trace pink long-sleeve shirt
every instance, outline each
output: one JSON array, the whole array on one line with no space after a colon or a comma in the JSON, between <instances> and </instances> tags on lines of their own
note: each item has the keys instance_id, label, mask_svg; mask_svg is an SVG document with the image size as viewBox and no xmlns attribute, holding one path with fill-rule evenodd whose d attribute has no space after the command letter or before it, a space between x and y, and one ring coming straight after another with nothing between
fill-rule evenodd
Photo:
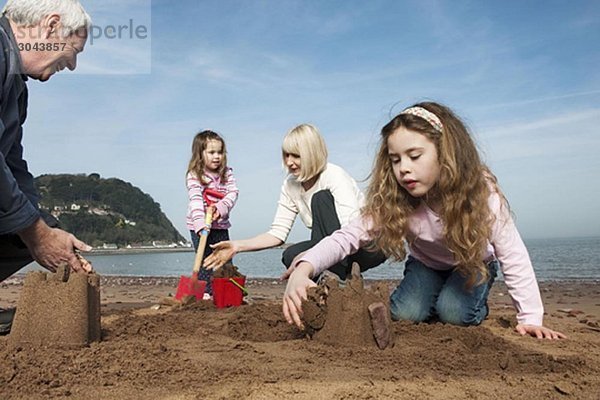
<instances>
[{"instance_id":1,"label":"pink long-sleeve shirt","mask_svg":"<svg viewBox=\"0 0 600 400\"><path fill-rule=\"evenodd\" d=\"M541 297L532 264L526 248L506 207L503 206L500 197L496 192L489 197L490 208L495 218L492 228L491 238L486 249L484 260L498 259L510 295L517 313L517 319L520 324L542 325L544 312ZM456 263L452 254L445 244L443 233L443 225L439 216L423 202L409 218L409 228L407 239L410 254L430 268L438 270L448 270L455 267ZM358 218L323 240L296 260L294 266L303 261L309 262L314 267L314 275L318 275L324 270L357 251L371 241L368 231L372 222L363 218Z\"/></svg>"},{"instance_id":2,"label":"pink long-sleeve shirt","mask_svg":"<svg viewBox=\"0 0 600 400\"><path fill-rule=\"evenodd\" d=\"M226 195L224 197L213 204L220 215L220 219L213 222L211 227L215 229L227 229L231 227L229 219L229 215L237 200L239 191L231 168L227 168L225 179L222 182L219 175L205 172L205 177L208 181L207 185L202 184L195 174L188 172L186 179L189 201L186 222L188 229L198 232L205 226L205 204L202 196L205 188L213 189Z\"/></svg>"}]
</instances>

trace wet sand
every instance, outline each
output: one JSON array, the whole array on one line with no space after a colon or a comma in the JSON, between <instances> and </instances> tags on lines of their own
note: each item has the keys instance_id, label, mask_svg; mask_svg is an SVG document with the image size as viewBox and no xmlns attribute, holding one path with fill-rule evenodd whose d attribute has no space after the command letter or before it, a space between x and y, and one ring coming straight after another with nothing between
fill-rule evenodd
<instances>
[{"instance_id":1,"label":"wet sand","mask_svg":"<svg viewBox=\"0 0 600 400\"><path fill-rule=\"evenodd\" d=\"M337 346L310 340L282 319L280 300L285 286L276 280L249 280L247 304L231 309L216 309L210 302L200 302L185 308L174 308L158 304L169 293L174 294L178 278L147 278L103 277L101 283L102 341L81 349L71 349L10 347L6 336L0 336L0 399L228 399L232 398L247 399L465 399L548 398L597 399L600 392L600 282L547 282L539 284L546 309L545 324L568 335L570 339L558 342L522 337L514 332L515 314L505 287L500 283L495 283L490 296L491 315L480 327L464 328L435 324L392 323L396 345L384 350L371 346ZM15 277L0 284L0 307L16 306L23 278ZM390 290L396 282L388 282Z\"/></svg>"}]
</instances>

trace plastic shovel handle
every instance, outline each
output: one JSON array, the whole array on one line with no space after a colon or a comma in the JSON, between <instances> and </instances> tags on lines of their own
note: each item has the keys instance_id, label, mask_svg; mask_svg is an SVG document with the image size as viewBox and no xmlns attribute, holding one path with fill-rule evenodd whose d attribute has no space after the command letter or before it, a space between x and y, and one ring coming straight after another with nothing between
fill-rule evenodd
<instances>
[{"instance_id":1,"label":"plastic shovel handle","mask_svg":"<svg viewBox=\"0 0 600 400\"><path fill-rule=\"evenodd\" d=\"M229 278L230 283L231 282L237 287L246 295L248 295L248 292L246 288L241 285L236 281L232 278Z\"/></svg>"},{"instance_id":2,"label":"plastic shovel handle","mask_svg":"<svg viewBox=\"0 0 600 400\"><path fill-rule=\"evenodd\" d=\"M200 240L194 263L193 270L193 276L197 276L203 261L204 251L205 250L209 232L210 232L210 226L212 225L213 213L213 207L211 206L207 208L205 216L205 227L200 232Z\"/></svg>"}]
</instances>

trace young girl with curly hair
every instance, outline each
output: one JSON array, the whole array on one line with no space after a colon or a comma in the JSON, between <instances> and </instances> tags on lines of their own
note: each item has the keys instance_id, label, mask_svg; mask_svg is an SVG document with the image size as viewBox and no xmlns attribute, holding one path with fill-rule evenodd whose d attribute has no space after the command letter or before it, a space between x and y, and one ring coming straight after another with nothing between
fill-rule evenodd
<instances>
[{"instance_id":1,"label":"young girl with curly hair","mask_svg":"<svg viewBox=\"0 0 600 400\"><path fill-rule=\"evenodd\" d=\"M565 338L564 334L543 327L543 305L530 258L511 217L509 206L494 176L480 158L475 144L465 125L448 107L432 102L423 102L407 108L385 125L381 132L381 145L375 160L365 206L360 217L322 241L295 261L292 267L283 301L283 311L288 322L301 326L301 301L306 298L306 288L315 285L310 277L320 273L338 260L369 244L397 262L405 260L407 246L409 254L405 264L404 278L390 296L391 319L421 322L435 317L443 322L462 326L479 325L488 315L487 297L500 266L517 313L517 330L519 334L551 339Z\"/></svg>"}]
</instances>

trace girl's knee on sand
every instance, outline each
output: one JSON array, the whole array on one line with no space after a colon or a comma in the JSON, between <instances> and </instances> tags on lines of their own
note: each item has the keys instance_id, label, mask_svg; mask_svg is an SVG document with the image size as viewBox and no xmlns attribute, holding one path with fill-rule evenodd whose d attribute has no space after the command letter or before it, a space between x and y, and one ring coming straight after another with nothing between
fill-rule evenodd
<instances>
[{"instance_id":1,"label":"girl's knee on sand","mask_svg":"<svg viewBox=\"0 0 600 400\"><path fill-rule=\"evenodd\" d=\"M452 307L442 306L433 310L429 310L425 307L416 303L401 306L391 301L390 306L391 318L395 321L401 321L424 322L430 321L434 316L438 318L440 322L460 326L472 326L481 325L487 314L487 306L485 310L464 309L459 309Z\"/></svg>"},{"instance_id":2,"label":"girl's knee on sand","mask_svg":"<svg viewBox=\"0 0 600 400\"><path fill-rule=\"evenodd\" d=\"M390 306L391 318L395 321L406 320L416 322L423 322L427 320L431 317L431 307L427 306L421 302L414 299L406 298L403 299L393 295L390 298Z\"/></svg>"},{"instance_id":3,"label":"girl's knee on sand","mask_svg":"<svg viewBox=\"0 0 600 400\"><path fill-rule=\"evenodd\" d=\"M487 306L479 307L468 304L460 304L442 301L438 301L436 304L436 314L441 322L453 325L464 326L473 326L480 325L487 315Z\"/></svg>"},{"instance_id":4,"label":"girl's knee on sand","mask_svg":"<svg viewBox=\"0 0 600 400\"><path fill-rule=\"evenodd\" d=\"M468 326L479 325L486 317L488 313L487 302L487 298L471 298L459 295L450 290L443 290L437 297L434 304L413 297L403 296L395 291L390 297L390 306L391 318L395 321L404 320L416 322L425 322L435 317L444 323L461 326Z\"/></svg>"}]
</instances>

